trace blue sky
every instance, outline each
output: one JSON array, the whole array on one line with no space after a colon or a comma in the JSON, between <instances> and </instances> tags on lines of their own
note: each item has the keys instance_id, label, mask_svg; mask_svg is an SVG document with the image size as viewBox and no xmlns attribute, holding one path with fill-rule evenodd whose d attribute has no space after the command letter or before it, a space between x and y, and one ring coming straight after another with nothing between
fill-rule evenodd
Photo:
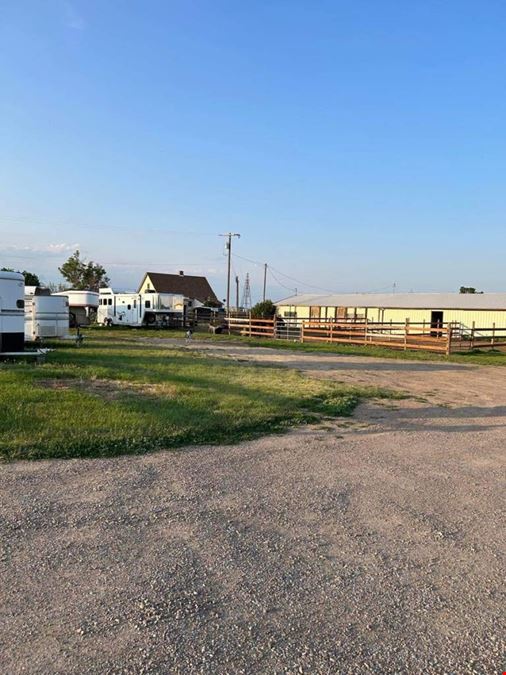
<instances>
[{"instance_id":1,"label":"blue sky","mask_svg":"<svg viewBox=\"0 0 506 675\"><path fill-rule=\"evenodd\" d=\"M501 0L412 0L287 1L53 0L0 0L0 264L38 271L45 281L58 281L57 268L77 244L85 255L105 264L116 287L134 288L146 269L206 274L223 298L226 266L220 232L241 232L233 268L241 276L251 273L254 299L261 293L261 267L243 259L271 263L278 281L269 275L269 294L275 298L316 288L340 291L400 290L457 290L462 283L486 290L506 290L505 270L506 158L506 4Z\"/></svg>"}]
</instances>

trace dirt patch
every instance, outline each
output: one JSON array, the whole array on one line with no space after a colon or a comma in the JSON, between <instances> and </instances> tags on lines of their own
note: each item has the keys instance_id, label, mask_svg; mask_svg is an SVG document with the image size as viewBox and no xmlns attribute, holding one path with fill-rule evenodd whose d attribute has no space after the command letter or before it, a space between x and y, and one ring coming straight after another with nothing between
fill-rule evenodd
<instances>
[{"instance_id":1,"label":"dirt patch","mask_svg":"<svg viewBox=\"0 0 506 675\"><path fill-rule=\"evenodd\" d=\"M117 380L93 379L88 380L68 379L60 379L54 378L40 380L39 384L45 388L60 390L75 390L98 396L107 400L115 400L125 395L145 396L157 398L175 398L177 389L174 385L163 383L154 384L152 383L136 383Z\"/></svg>"}]
</instances>

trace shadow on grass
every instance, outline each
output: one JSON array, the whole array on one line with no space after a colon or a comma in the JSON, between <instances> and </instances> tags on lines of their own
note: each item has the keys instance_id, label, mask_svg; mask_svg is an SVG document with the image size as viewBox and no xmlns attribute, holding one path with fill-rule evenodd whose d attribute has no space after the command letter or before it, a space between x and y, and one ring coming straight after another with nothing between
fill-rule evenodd
<instances>
[{"instance_id":1,"label":"shadow on grass","mask_svg":"<svg viewBox=\"0 0 506 675\"><path fill-rule=\"evenodd\" d=\"M112 345L107 349L63 350L52 355L50 362L40 367L19 367L1 373L0 402L7 423L0 426L0 454L7 459L26 459L86 457L137 453L192 444L233 443L269 433L279 433L296 424L311 422L327 417L351 414L361 396L383 395L380 390L357 389L333 383L321 383L281 369L245 368L236 364L179 352L162 354L158 351L141 355L136 350L124 352ZM126 385L126 389L119 388L112 398L97 387L97 382L105 382L114 388L114 381ZM170 395L156 394L156 386L174 388ZM58 381L70 383L62 387L53 385Z\"/></svg>"}]
</instances>

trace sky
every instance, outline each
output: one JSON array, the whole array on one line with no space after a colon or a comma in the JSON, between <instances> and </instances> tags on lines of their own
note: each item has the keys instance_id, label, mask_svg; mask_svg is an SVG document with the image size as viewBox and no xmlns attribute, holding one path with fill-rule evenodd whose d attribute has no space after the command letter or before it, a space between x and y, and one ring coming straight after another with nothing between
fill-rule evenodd
<instances>
[{"instance_id":1,"label":"sky","mask_svg":"<svg viewBox=\"0 0 506 675\"><path fill-rule=\"evenodd\" d=\"M427 291L453 291L466 284L485 291L505 291L506 211L506 3L502 0L252 0L248 2L218 0L0 0L0 265L37 272L44 282L60 282L58 267L75 249L106 266L114 288L135 290L145 270L206 274L219 297L225 297L226 261L222 232L241 233L233 244L233 275L250 275L254 302L262 295L263 262L269 264L267 296L277 299L300 292Z\"/></svg>"}]
</instances>

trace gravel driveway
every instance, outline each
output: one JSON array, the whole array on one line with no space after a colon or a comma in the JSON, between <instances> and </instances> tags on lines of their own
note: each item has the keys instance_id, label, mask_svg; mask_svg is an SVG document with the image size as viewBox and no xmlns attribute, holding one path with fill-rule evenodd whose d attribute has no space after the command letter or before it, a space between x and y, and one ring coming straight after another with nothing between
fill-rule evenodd
<instances>
[{"instance_id":1,"label":"gravel driveway","mask_svg":"<svg viewBox=\"0 0 506 675\"><path fill-rule=\"evenodd\" d=\"M429 396L429 402L406 401L361 406L355 417L234 446L202 447L136 457L9 464L1 467L1 607L0 645L4 673L424 673L502 673L505 669L505 426L506 420L505 369L415 363L254 350L252 356L229 347L230 358L281 359L293 367L345 381L396 386Z\"/></svg>"}]
</instances>

